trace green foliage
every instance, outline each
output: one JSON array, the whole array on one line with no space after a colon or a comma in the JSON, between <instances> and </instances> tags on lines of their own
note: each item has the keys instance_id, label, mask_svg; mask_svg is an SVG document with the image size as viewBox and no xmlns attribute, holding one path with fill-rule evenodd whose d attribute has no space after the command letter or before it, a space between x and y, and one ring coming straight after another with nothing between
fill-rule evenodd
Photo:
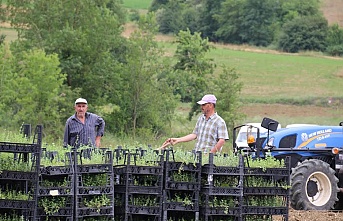
<instances>
[{"instance_id":1,"label":"green foliage","mask_svg":"<svg viewBox=\"0 0 343 221\"><path fill-rule=\"evenodd\" d=\"M18 171L23 171L27 172L31 171L32 167L32 162L31 160L25 161L27 162L23 161L24 154L5 153L1 153L0 158L0 160L1 170Z\"/></svg>"},{"instance_id":2,"label":"green foliage","mask_svg":"<svg viewBox=\"0 0 343 221\"><path fill-rule=\"evenodd\" d=\"M46 55L42 50L33 50L12 56L3 49L1 52L2 61L1 66L6 67L2 73L2 79L6 81L0 86L5 93L0 94L1 101L0 108L0 112L6 113L0 118L1 124L9 126L14 123L18 127L24 122L34 125L41 124L46 128L57 128L60 124L60 116L57 109L51 107L56 105L59 101L62 84L65 79L65 75L61 74L57 55ZM7 121L10 117L10 122ZM50 130L49 132L54 133Z\"/></svg>"},{"instance_id":3,"label":"green foliage","mask_svg":"<svg viewBox=\"0 0 343 221\"><path fill-rule=\"evenodd\" d=\"M204 38L208 38L211 41L217 42L219 41L223 41L223 39L219 39L215 33L221 25L215 17L215 16L219 14L222 8L222 3L226 1L224 0L205 0L203 4L203 7L199 7L199 12L201 15L199 21L200 26L199 28L199 32L201 32Z\"/></svg>"},{"instance_id":4,"label":"green foliage","mask_svg":"<svg viewBox=\"0 0 343 221\"><path fill-rule=\"evenodd\" d=\"M167 6L163 7L156 12L157 16L157 20L159 27L159 31L164 34L172 33L176 34L183 28L185 23L183 22L181 14L182 14L184 9L185 9L185 5L182 1L178 0L174 1L170 1L165 5Z\"/></svg>"},{"instance_id":5,"label":"green foliage","mask_svg":"<svg viewBox=\"0 0 343 221\"><path fill-rule=\"evenodd\" d=\"M177 47L174 57L178 60L175 65L173 73L167 76L168 80L167 81L174 89L174 94L181 95L181 102L193 102L200 98L199 97L203 96L203 92L207 89L206 77L212 75L215 67L214 62L210 59L205 56L212 48L209 43L207 39L202 39L199 33L191 34L190 30L185 31L180 31L176 39Z\"/></svg>"},{"instance_id":6,"label":"green foliage","mask_svg":"<svg viewBox=\"0 0 343 221\"><path fill-rule=\"evenodd\" d=\"M279 39L278 46L282 51L294 53L296 52L309 50L316 51L324 51L326 47L326 37L328 28L328 24L326 19L322 17L314 16L309 16L305 17L298 17L287 23L283 26L282 33Z\"/></svg>"},{"instance_id":7,"label":"green foliage","mask_svg":"<svg viewBox=\"0 0 343 221\"><path fill-rule=\"evenodd\" d=\"M109 206L111 201L110 200L107 195L102 195L100 196L95 196L91 198L87 199L84 199L83 202L86 207L92 208L96 208L98 211L99 212L101 207L108 206Z\"/></svg>"},{"instance_id":8,"label":"green foliage","mask_svg":"<svg viewBox=\"0 0 343 221\"><path fill-rule=\"evenodd\" d=\"M43 207L44 211L47 215L51 215L59 211L59 209L65 207L67 202L67 197L59 196L55 196L51 197L40 197L38 204L41 207Z\"/></svg>"},{"instance_id":9,"label":"green foliage","mask_svg":"<svg viewBox=\"0 0 343 221\"><path fill-rule=\"evenodd\" d=\"M163 56L163 52L154 40L154 35L157 30L154 14L150 13L140 18L139 25L139 29L134 32L128 40L127 51L131 52L126 56L126 64L123 68L121 78L123 83L119 99L111 98L107 99L111 102L118 104L120 108L120 112L113 113L106 118L110 120L113 119L113 126L117 133L125 132L124 133L132 134L134 140L137 135L153 137L157 137L166 132L174 110L175 104L175 100L170 89L167 85L165 79L158 78L160 71L168 71L169 65Z\"/></svg>"},{"instance_id":10,"label":"green foliage","mask_svg":"<svg viewBox=\"0 0 343 221\"><path fill-rule=\"evenodd\" d=\"M333 24L335 25L330 26L328 32L327 38L326 40L328 45L327 50L326 50L329 55L336 56L343 56L343 29L338 26L338 24Z\"/></svg>"},{"instance_id":11,"label":"green foliage","mask_svg":"<svg viewBox=\"0 0 343 221\"><path fill-rule=\"evenodd\" d=\"M108 174L104 173L105 174L83 174L82 177L83 186L105 186L107 184Z\"/></svg>"},{"instance_id":12,"label":"green foliage","mask_svg":"<svg viewBox=\"0 0 343 221\"><path fill-rule=\"evenodd\" d=\"M216 109L219 114L225 121L229 130L235 126L238 122L244 118L243 114L240 110L240 93L244 83L237 81L239 80L239 76L236 69L231 68L223 67L222 71L219 75L219 77L213 78L211 82L214 84L211 87L216 95L218 100L216 107Z\"/></svg>"},{"instance_id":13,"label":"green foliage","mask_svg":"<svg viewBox=\"0 0 343 221\"><path fill-rule=\"evenodd\" d=\"M82 96L87 98L94 105L101 104L103 100L99 99L102 97L106 98L106 92L111 83L117 79L116 75L118 64L110 52L120 46L121 37L120 32L120 27L125 21L125 17L117 0L96 1L84 0L73 1L59 0L41 0L23 4L22 0L11 0L7 2L11 7L10 9L11 21L19 33L20 44L29 49L35 47L43 49L49 54L55 53L59 55L61 71L67 74L67 78L65 83L73 89L78 88L82 89ZM71 99L75 99L74 95Z\"/></svg>"},{"instance_id":14,"label":"green foliage","mask_svg":"<svg viewBox=\"0 0 343 221\"><path fill-rule=\"evenodd\" d=\"M140 11L132 9L128 12L130 12L129 15L130 22L131 21L138 21L140 17L139 12Z\"/></svg>"},{"instance_id":15,"label":"green foliage","mask_svg":"<svg viewBox=\"0 0 343 221\"><path fill-rule=\"evenodd\" d=\"M24 216L15 214L5 214L7 213L3 214L0 216L0 220L5 221L24 221Z\"/></svg>"},{"instance_id":16,"label":"green foliage","mask_svg":"<svg viewBox=\"0 0 343 221\"><path fill-rule=\"evenodd\" d=\"M152 0L150 7L149 8L150 13L151 11L155 11L159 9L164 7L169 1L170 0Z\"/></svg>"},{"instance_id":17,"label":"green foliage","mask_svg":"<svg viewBox=\"0 0 343 221\"><path fill-rule=\"evenodd\" d=\"M276 1L272 0L227 0L222 5L220 13L214 16L220 25L216 32L217 37L225 42L242 44L246 43L259 46L267 46L274 40L274 31L272 28L276 20L276 10L279 5Z\"/></svg>"}]
</instances>

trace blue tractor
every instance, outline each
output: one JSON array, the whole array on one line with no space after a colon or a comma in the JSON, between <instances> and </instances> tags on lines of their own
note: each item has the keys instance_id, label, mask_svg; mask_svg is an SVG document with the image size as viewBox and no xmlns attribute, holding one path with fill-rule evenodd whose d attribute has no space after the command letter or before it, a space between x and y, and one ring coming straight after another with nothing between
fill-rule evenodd
<instances>
[{"instance_id":1,"label":"blue tractor","mask_svg":"<svg viewBox=\"0 0 343 221\"><path fill-rule=\"evenodd\" d=\"M283 159L289 156L291 157L291 167L292 169L290 179L291 183L290 192L290 199L291 207L298 210L318 210L343 209L343 125L342 121L338 126L305 126L289 128L277 129L278 122L268 118L264 118L261 124L263 127L275 132L266 136L255 138L248 138L251 155L263 158L268 154L273 156L277 159Z\"/></svg>"}]
</instances>

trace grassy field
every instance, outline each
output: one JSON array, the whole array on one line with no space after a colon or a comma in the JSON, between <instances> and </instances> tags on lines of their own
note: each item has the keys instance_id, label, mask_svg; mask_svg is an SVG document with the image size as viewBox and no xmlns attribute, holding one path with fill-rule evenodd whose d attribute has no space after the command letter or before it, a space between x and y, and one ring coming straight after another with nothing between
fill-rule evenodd
<instances>
[{"instance_id":1,"label":"grassy field","mask_svg":"<svg viewBox=\"0 0 343 221\"><path fill-rule=\"evenodd\" d=\"M134 9L148 9L151 4L152 0L123 0L123 5L125 8Z\"/></svg>"},{"instance_id":2,"label":"grassy field","mask_svg":"<svg viewBox=\"0 0 343 221\"><path fill-rule=\"evenodd\" d=\"M312 99L334 97L339 97L343 98L343 91L340 89L343 81L343 58L335 58L314 54L286 54L268 50L233 46L215 45L215 47L208 55L218 66L223 65L235 68L240 75L240 79L244 84L242 93L242 97L250 102L269 103L274 103L282 101L287 102L291 102L306 103L306 100ZM168 53L172 53L176 50L176 46L168 42L162 42L159 44L167 49ZM220 71L220 67L216 70Z\"/></svg>"}]
</instances>

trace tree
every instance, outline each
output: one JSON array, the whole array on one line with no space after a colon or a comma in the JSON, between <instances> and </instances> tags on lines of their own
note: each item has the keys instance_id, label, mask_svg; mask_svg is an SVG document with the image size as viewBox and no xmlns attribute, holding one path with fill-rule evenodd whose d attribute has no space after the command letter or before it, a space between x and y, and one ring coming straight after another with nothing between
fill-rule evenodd
<instances>
[{"instance_id":1,"label":"tree","mask_svg":"<svg viewBox=\"0 0 343 221\"><path fill-rule=\"evenodd\" d=\"M93 105L99 105L103 103L108 91L109 83L109 79L116 78L114 71L118 69L119 64L118 60L126 56L115 54L116 49L121 47L122 38L121 35L121 25L125 22L125 17L118 0L76 0L72 1L66 0L37 0L33 1L25 0L8 0L8 10L10 13L10 20L19 33L19 39L17 45L17 53L21 53L21 51L33 48L38 48L43 50L48 54L58 54L62 71L68 75L65 83L73 89L80 88L82 96L87 98Z\"/></svg>"},{"instance_id":2,"label":"tree","mask_svg":"<svg viewBox=\"0 0 343 221\"><path fill-rule=\"evenodd\" d=\"M228 128L232 128L237 125L237 121L238 122L246 116L240 111L240 105L239 96L244 83L238 82L239 76L237 72L234 68L230 68L223 66L221 72L218 77L212 79L210 88L212 88L218 99L218 102L216 106L216 110L225 121Z\"/></svg>"},{"instance_id":3,"label":"tree","mask_svg":"<svg viewBox=\"0 0 343 221\"><path fill-rule=\"evenodd\" d=\"M154 39L157 29L156 23L154 15L149 13L147 16L141 16L139 23L139 29L132 34L128 40L127 49L131 53L127 53L126 62L121 73L122 84L120 98L116 100L109 98L108 100L118 105L119 109L107 117L114 125L118 129L122 127L123 131L116 131L119 133L132 134L133 138L139 135L141 137L152 137L156 138L163 134L168 130L176 104L172 91L168 86L165 79L157 77L161 71L169 70L169 66L164 59L163 52L158 46Z\"/></svg>"},{"instance_id":4,"label":"tree","mask_svg":"<svg viewBox=\"0 0 343 221\"><path fill-rule=\"evenodd\" d=\"M336 24L333 24L335 25L330 26L328 32L327 38L326 41L328 46L326 50L327 52L328 53L333 56L343 56L343 29L338 26L340 25Z\"/></svg>"},{"instance_id":5,"label":"tree","mask_svg":"<svg viewBox=\"0 0 343 221\"><path fill-rule=\"evenodd\" d=\"M328 28L328 24L327 20L323 17L313 16L308 16L306 17L298 17L288 22L283 26L282 33L279 39L278 46L282 51L294 53L298 52L302 50L324 51L326 48L326 39Z\"/></svg>"},{"instance_id":6,"label":"tree","mask_svg":"<svg viewBox=\"0 0 343 221\"><path fill-rule=\"evenodd\" d=\"M207 38L211 41L215 41L215 42L219 41L218 37L215 33L219 28L221 25L215 17L220 11L222 6L221 4L226 0L204 0L203 5L203 7L199 9L201 15L199 23L200 23L200 27L198 31L198 32L202 33L202 38Z\"/></svg>"},{"instance_id":7,"label":"tree","mask_svg":"<svg viewBox=\"0 0 343 221\"><path fill-rule=\"evenodd\" d=\"M215 65L210 58L206 58L206 53L210 51L212 47L210 45L208 39L202 39L200 33L196 33L192 34L189 30L185 31L180 31L176 39L177 47L174 57L175 57L177 61L174 67L173 73L167 76L168 82L174 89L174 94L177 94L181 96L181 102L192 102L199 98L204 90L207 88L206 76L213 74Z\"/></svg>"},{"instance_id":8,"label":"tree","mask_svg":"<svg viewBox=\"0 0 343 221\"><path fill-rule=\"evenodd\" d=\"M21 56L13 57L8 50L2 48L1 53L1 66L3 71L1 78L2 81L0 98L1 102L0 109L0 113L4 113L1 118L0 122L4 125L18 128L23 123L28 123L34 125L40 124L49 129L50 135L54 136L59 132L61 119L57 107L61 99L61 91L65 75L62 74L59 68L59 63L57 55L46 55L42 50L35 50L24 52Z\"/></svg>"},{"instance_id":9,"label":"tree","mask_svg":"<svg viewBox=\"0 0 343 221\"><path fill-rule=\"evenodd\" d=\"M260 46L267 46L273 41L275 32L273 28L276 20L276 16L275 11L279 6L277 2L273 0L226 0L222 5L220 12L214 16L214 17L220 25L215 33L219 41L230 43L236 43L240 44L245 43Z\"/></svg>"}]
</instances>

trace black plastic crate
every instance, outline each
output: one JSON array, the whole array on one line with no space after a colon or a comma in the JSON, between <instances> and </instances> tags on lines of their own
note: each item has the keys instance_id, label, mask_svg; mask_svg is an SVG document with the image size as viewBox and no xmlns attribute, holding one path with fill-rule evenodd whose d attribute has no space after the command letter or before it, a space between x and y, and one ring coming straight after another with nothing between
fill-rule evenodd
<instances>
[{"instance_id":1,"label":"black plastic crate","mask_svg":"<svg viewBox=\"0 0 343 221\"><path fill-rule=\"evenodd\" d=\"M238 167L229 167L223 166L207 165L209 164L202 166L202 173L205 174L225 175L239 175L240 173L240 168Z\"/></svg>"},{"instance_id":2,"label":"black plastic crate","mask_svg":"<svg viewBox=\"0 0 343 221\"><path fill-rule=\"evenodd\" d=\"M236 216L238 217L241 213L242 209L239 207L223 207L217 206L219 207L215 207L203 206L205 207L201 207L200 212L201 210L201 215L205 216Z\"/></svg>"},{"instance_id":3,"label":"black plastic crate","mask_svg":"<svg viewBox=\"0 0 343 221\"><path fill-rule=\"evenodd\" d=\"M41 174L50 175L64 175L73 174L74 172L72 166L46 166L48 167L44 167L44 169L41 169Z\"/></svg>"},{"instance_id":4,"label":"black plastic crate","mask_svg":"<svg viewBox=\"0 0 343 221\"><path fill-rule=\"evenodd\" d=\"M113 194L114 188L113 186L90 186L88 187L78 187L78 193L77 191L78 196L85 195L96 195L109 194Z\"/></svg>"},{"instance_id":5,"label":"black plastic crate","mask_svg":"<svg viewBox=\"0 0 343 221\"><path fill-rule=\"evenodd\" d=\"M1 180L17 180L15 181L21 180L25 181L26 180L32 181L37 179L37 172L29 172L15 171L1 170L0 177Z\"/></svg>"},{"instance_id":6,"label":"black plastic crate","mask_svg":"<svg viewBox=\"0 0 343 221\"><path fill-rule=\"evenodd\" d=\"M195 191L200 191L201 185L198 181L198 183L193 182L182 182L166 181L165 188L166 189L180 190Z\"/></svg>"},{"instance_id":7,"label":"black plastic crate","mask_svg":"<svg viewBox=\"0 0 343 221\"><path fill-rule=\"evenodd\" d=\"M73 187L39 187L38 193L39 197L46 196L73 196L74 194Z\"/></svg>"},{"instance_id":8,"label":"black plastic crate","mask_svg":"<svg viewBox=\"0 0 343 221\"><path fill-rule=\"evenodd\" d=\"M0 208L17 209L21 209L28 210L26 209L33 210L34 210L36 205L34 200L14 200L4 199L0 199Z\"/></svg>"},{"instance_id":9,"label":"black plastic crate","mask_svg":"<svg viewBox=\"0 0 343 221\"><path fill-rule=\"evenodd\" d=\"M53 217L68 217L72 218L73 216L73 211L74 211L72 207L67 208L68 207L63 208L59 208L57 212L50 214L46 214L46 213L43 208L38 208L37 216L41 217L41 220L46 220Z\"/></svg>"},{"instance_id":10,"label":"black plastic crate","mask_svg":"<svg viewBox=\"0 0 343 221\"><path fill-rule=\"evenodd\" d=\"M167 202L163 203L163 211L170 210L183 211L187 211L198 212L199 210L199 209L198 205L190 204L188 204L188 205L182 202Z\"/></svg>"},{"instance_id":11,"label":"black plastic crate","mask_svg":"<svg viewBox=\"0 0 343 221\"><path fill-rule=\"evenodd\" d=\"M246 215L250 214L251 215L255 215L253 214L260 215L284 215L288 214L288 207L270 207L252 206L243 206L242 211L243 214Z\"/></svg>"},{"instance_id":12,"label":"black plastic crate","mask_svg":"<svg viewBox=\"0 0 343 221\"><path fill-rule=\"evenodd\" d=\"M113 206L108 206L110 207L91 208L79 208L77 211L77 216L80 217L97 216L114 216L113 210Z\"/></svg>"},{"instance_id":13,"label":"black plastic crate","mask_svg":"<svg viewBox=\"0 0 343 221\"><path fill-rule=\"evenodd\" d=\"M242 189L237 187L238 188L222 187L215 187L210 186L206 187L203 187L202 189L202 193L211 196L241 196L242 194Z\"/></svg>"},{"instance_id":14,"label":"black plastic crate","mask_svg":"<svg viewBox=\"0 0 343 221\"><path fill-rule=\"evenodd\" d=\"M77 168L77 173L100 173L111 172L112 170L112 165L108 164L92 164L94 165L87 164L89 165L83 164L85 165L78 165Z\"/></svg>"},{"instance_id":15,"label":"black plastic crate","mask_svg":"<svg viewBox=\"0 0 343 221\"><path fill-rule=\"evenodd\" d=\"M162 187L160 186L144 186L128 185L129 186L122 185L116 185L115 188L115 192L118 193L124 193L124 195L127 191L130 194L137 194L162 195Z\"/></svg>"},{"instance_id":16,"label":"black plastic crate","mask_svg":"<svg viewBox=\"0 0 343 221\"><path fill-rule=\"evenodd\" d=\"M252 195L261 195L265 196L268 195L275 196L280 195L287 196L289 193L289 189L285 187L286 188L280 187L244 187L243 190L245 196Z\"/></svg>"}]
</instances>

